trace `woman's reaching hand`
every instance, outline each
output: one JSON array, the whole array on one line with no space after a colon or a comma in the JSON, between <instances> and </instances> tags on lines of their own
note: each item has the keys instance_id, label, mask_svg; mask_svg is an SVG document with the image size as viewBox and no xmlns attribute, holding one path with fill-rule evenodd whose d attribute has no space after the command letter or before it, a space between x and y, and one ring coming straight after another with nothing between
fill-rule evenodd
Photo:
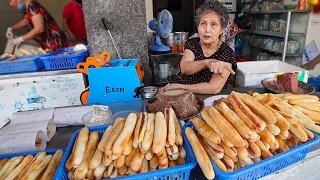
<instances>
[{"instance_id":1,"label":"woman's reaching hand","mask_svg":"<svg viewBox=\"0 0 320 180\"><path fill-rule=\"evenodd\" d=\"M224 69L228 71L233 75L236 73L232 70L232 64L226 62L220 61L213 59L208 59L207 62L207 66L210 70L212 73L216 74L220 74L222 77L223 69Z\"/></svg>"}]
</instances>

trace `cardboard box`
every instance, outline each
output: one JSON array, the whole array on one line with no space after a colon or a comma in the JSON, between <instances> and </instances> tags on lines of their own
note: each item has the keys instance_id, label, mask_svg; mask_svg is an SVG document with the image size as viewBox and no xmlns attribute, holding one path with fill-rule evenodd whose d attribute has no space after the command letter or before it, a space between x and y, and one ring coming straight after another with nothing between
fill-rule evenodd
<instances>
[{"instance_id":1,"label":"cardboard box","mask_svg":"<svg viewBox=\"0 0 320 180\"><path fill-rule=\"evenodd\" d=\"M289 72L298 72L299 76L298 77L299 81L307 82L308 81L309 71L301 68L281 61L276 60L272 60L270 61L259 61L239 62L237 63L238 67L236 74L236 85L243 87L249 86L256 87L263 87L260 82L264 79L268 78L275 77L278 75Z\"/></svg>"}]
</instances>

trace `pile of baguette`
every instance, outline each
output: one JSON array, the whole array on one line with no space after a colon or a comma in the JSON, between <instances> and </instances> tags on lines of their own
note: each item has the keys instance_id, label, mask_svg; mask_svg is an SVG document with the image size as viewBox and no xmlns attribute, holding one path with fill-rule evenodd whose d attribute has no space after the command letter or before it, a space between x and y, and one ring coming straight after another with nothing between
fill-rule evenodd
<instances>
[{"instance_id":1,"label":"pile of baguette","mask_svg":"<svg viewBox=\"0 0 320 180\"><path fill-rule=\"evenodd\" d=\"M298 145L314 138L313 133L307 129L320 133L320 127L315 123L319 123L320 107L319 97L311 95L303 95L281 94L277 95L271 94L260 94L251 92L247 94L232 92L228 97L215 101L211 107L207 106L201 113L202 119L194 118L191 120L195 129L198 131L197 135L191 127L186 128L185 132L196 156L196 158L204 174L209 179L215 178L215 173L210 162L209 157L223 172L231 172L286 151Z\"/></svg>"},{"instance_id":2,"label":"pile of baguette","mask_svg":"<svg viewBox=\"0 0 320 180\"><path fill-rule=\"evenodd\" d=\"M19 48L19 52L14 55L10 53L5 53L0 56L0 58L4 58L7 57L8 59L4 61L11 61L16 59L16 56L23 56L30 55L34 55L50 53L53 51L50 49L46 49L44 50L41 48L36 49L32 50L26 50L22 48Z\"/></svg>"},{"instance_id":3,"label":"pile of baguette","mask_svg":"<svg viewBox=\"0 0 320 180\"><path fill-rule=\"evenodd\" d=\"M10 159L7 158L0 160L0 179L3 180L52 180L61 160L63 155L63 151L59 150L53 155L48 155L44 152L40 152L35 156L29 155L25 156L14 157Z\"/></svg>"},{"instance_id":4,"label":"pile of baguette","mask_svg":"<svg viewBox=\"0 0 320 180\"><path fill-rule=\"evenodd\" d=\"M90 132L88 128L83 128L78 135L73 150L66 163L65 166L69 173L68 175L69 179L92 179L113 178L147 172L185 164L186 151L183 147L183 138L180 126L173 109L169 108L163 113L158 111L156 114L143 112L138 116L134 113L130 113L126 119L122 118L117 118L114 125L109 125L100 140L98 131Z\"/></svg>"}]
</instances>

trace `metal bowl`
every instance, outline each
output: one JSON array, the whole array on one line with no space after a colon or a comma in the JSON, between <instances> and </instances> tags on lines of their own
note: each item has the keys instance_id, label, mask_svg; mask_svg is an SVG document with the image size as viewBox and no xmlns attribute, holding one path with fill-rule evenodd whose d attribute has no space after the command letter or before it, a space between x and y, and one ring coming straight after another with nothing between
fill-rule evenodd
<instances>
[{"instance_id":1,"label":"metal bowl","mask_svg":"<svg viewBox=\"0 0 320 180\"><path fill-rule=\"evenodd\" d=\"M199 102L200 103L200 107L197 113L189 116L189 117L182 119L177 118L180 120L186 121L195 117L198 117L201 111L204 110L205 106L204 101L199 98L196 96L196 98ZM147 108L147 104L152 101L156 99L154 98L153 98L149 100L144 104L144 111L149 112Z\"/></svg>"}]
</instances>

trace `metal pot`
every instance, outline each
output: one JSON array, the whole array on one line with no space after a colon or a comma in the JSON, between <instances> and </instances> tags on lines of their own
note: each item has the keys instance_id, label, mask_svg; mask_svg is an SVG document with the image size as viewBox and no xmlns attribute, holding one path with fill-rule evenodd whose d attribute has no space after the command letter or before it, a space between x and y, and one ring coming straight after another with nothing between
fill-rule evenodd
<instances>
[{"instance_id":1,"label":"metal pot","mask_svg":"<svg viewBox=\"0 0 320 180\"><path fill-rule=\"evenodd\" d=\"M170 33L169 37L163 39L163 43L168 46L170 46L175 45L180 43L184 44L184 43L188 38L189 32L173 32L171 33Z\"/></svg>"},{"instance_id":2,"label":"metal pot","mask_svg":"<svg viewBox=\"0 0 320 180\"><path fill-rule=\"evenodd\" d=\"M152 86L147 86L149 87L144 87L140 89L140 94L142 99L151 99L157 96L158 90L156 87Z\"/></svg>"}]
</instances>

